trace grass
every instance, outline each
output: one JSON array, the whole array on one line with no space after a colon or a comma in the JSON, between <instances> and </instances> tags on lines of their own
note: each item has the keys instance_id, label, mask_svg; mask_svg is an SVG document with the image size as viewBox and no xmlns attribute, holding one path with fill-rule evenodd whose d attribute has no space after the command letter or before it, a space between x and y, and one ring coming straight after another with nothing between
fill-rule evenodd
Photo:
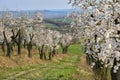
<instances>
[{"instance_id":1,"label":"grass","mask_svg":"<svg viewBox=\"0 0 120 80\"><path fill-rule=\"evenodd\" d=\"M0 68L0 79L6 79L4 78L9 77L9 74L10 74L11 77L13 75L9 73L17 74L15 73L18 73L22 71L29 70L29 69L38 67L39 66L30 65L28 66L22 66L15 68Z\"/></svg>"},{"instance_id":2,"label":"grass","mask_svg":"<svg viewBox=\"0 0 120 80\"><path fill-rule=\"evenodd\" d=\"M40 64L32 64L24 66L21 66L13 68L0 68L0 80L3 79L9 79L14 80L12 79L20 80L24 79L25 80L92 80L91 77L93 76L91 71L86 67L85 63L81 63L84 62L85 62L83 57L82 61L80 58L83 52L81 46L78 44L74 44L69 47L68 51L69 55L63 54L67 56L63 57L61 57L61 55L56 56L52 61L46 61L43 65L42 63ZM61 52L61 48L60 47L59 52ZM82 79L79 78L81 77ZM91 79L88 79L89 78Z\"/></svg>"},{"instance_id":3,"label":"grass","mask_svg":"<svg viewBox=\"0 0 120 80\"><path fill-rule=\"evenodd\" d=\"M78 44L72 44L74 45L70 45L68 49L68 53L75 54L83 54L83 52L82 47ZM58 51L60 52L58 53L62 53L62 51L61 46Z\"/></svg>"},{"instance_id":4,"label":"grass","mask_svg":"<svg viewBox=\"0 0 120 80\"><path fill-rule=\"evenodd\" d=\"M71 23L72 21L72 19L68 18L64 19L66 18L57 18L59 19L54 19L54 21L59 22Z\"/></svg>"},{"instance_id":5,"label":"grass","mask_svg":"<svg viewBox=\"0 0 120 80\"><path fill-rule=\"evenodd\" d=\"M52 28L59 27L53 24L48 23L44 23L44 26L46 26L46 28Z\"/></svg>"},{"instance_id":6,"label":"grass","mask_svg":"<svg viewBox=\"0 0 120 80\"><path fill-rule=\"evenodd\" d=\"M72 45L68 48L68 52L74 54L79 54L77 55L82 54L83 54L83 52L82 47L78 44L74 44Z\"/></svg>"}]
</instances>

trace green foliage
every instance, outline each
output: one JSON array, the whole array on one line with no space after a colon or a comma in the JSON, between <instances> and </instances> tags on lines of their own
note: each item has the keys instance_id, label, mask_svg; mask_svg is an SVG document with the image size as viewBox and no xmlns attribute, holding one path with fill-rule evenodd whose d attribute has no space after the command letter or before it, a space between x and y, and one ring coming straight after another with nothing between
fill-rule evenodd
<instances>
[{"instance_id":1,"label":"green foliage","mask_svg":"<svg viewBox=\"0 0 120 80\"><path fill-rule=\"evenodd\" d=\"M54 28L59 27L53 24L48 23L44 23L44 26L47 28Z\"/></svg>"},{"instance_id":2,"label":"green foliage","mask_svg":"<svg viewBox=\"0 0 120 80\"><path fill-rule=\"evenodd\" d=\"M59 19L54 19L54 21L59 22L71 23L72 21L72 19L70 18L65 18L67 19L63 18L57 18Z\"/></svg>"}]
</instances>

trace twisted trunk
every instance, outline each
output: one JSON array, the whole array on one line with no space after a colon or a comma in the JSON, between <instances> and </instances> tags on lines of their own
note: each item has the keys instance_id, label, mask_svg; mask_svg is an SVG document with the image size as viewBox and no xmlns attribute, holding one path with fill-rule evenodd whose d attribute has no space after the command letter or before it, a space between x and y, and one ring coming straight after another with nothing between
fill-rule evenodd
<instances>
[{"instance_id":1,"label":"twisted trunk","mask_svg":"<svg viewBox=\"0 0 120 80\"><path fill-rule=\"evenodd\" d=\"M4 39L6 40L4 40L6 44L7 48L7 51L6 56L10 57L11 55L11 49L12 49L11 45L12 47L11 42L8 42L5 32L6 31L3 31Z\"/></svg>"}]
</instances>

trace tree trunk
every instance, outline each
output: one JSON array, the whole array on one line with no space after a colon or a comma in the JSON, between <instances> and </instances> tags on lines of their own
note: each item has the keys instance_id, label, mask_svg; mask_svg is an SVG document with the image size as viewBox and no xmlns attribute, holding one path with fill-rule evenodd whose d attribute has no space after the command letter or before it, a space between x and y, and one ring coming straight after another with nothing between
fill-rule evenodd
<instances>
[{"instance_id":1,"label":"tree trunk","mask_svg":"<svg viewBox=\"0 0 120 80\"><path fill-rule=\"evenodd\" d=\"M29 45L28 47L28 56L30 59L31 55L31 50Z\"/></svg>"},{"instance_id":2,"label":"tree trunk","mask_svg":"<svg viewBox=\"0 0 120 80\"><path fill-rule=\"evenodd\" d=\"M115 74L114 70L114 66L118 64L117 63L116 58L114 60L113 67L111 69L111 80L120 80L120 67Z\"/></svg>"},{"instance_id":3,"label":"tree trunk","mask_svg":"<svg viewBox=\"0 0 120 80\"><path fill-rule=\"evenodd\" d=\"M109 69L105 67L104 66L101 72L101 80L110 80L109 76L108 72L109 73L108 71Z\"/></svg>"},{"instance_id":4,"label":"tree trunk","mask_svg":"<svg viewBox=\"0 0 120 80\"><path fill-rule=\"evenodd\" d=\"M19 30L18 39L18 43L17 41L18 49L18 55L22 54L21 53L21 45L22 41L21 32Z\"/></svg>"},{"instance_id":5,"label":"tree trunk","mask_svg":"<svg viewBox=\"0 0 120 80\"><path fill-rule=\"evenodd\" d=\"M22 54L21 53L21 43L19 43L18 46L18 55Z\"/></svg>"},{"instance_id":6,"label":"tree trunk","mask_svg":"<svg viewBox=\"0 0 120 80\"><path fill-rule=\"evenodd\" d=\"M111 71L111 80L120 80L120 67L117 71L117 73L115 73L113 72L114 68L112 66Z\"/></svg>"},{"instance_id":7,"label":"tree trunk","mask_svg":"<svg viewBox=\"0 0 120 80\"><path fill-rule=\"evenodd\" d=\"M24 40L24 44L23 45L25 49L26 47L26 40Z\"/></svg>"},{"instance_id":8,"label":"tree trunk","mask_svg":"<svg viewBox=\"0 0 120 80\"><path fill-rule=\"evenodd\" d=\"M28 44L28 57L32 57L31 54L32 44L32 40L34 36L33 34L29 34L30 38L30 40Z\"/></svg>"},{"instance_id":9,"label":"tree trunk","mask_svg":"<svg viewBox=\"0 0 120 80\"><path fill-rule=\"evenodd\" d=\"M2 50L5 56L5 45L3 41L1 46L2 48Z\"/></svg>"},{"instance_id":10,"label":"tree trunk","mask_svg":"<svg viewBox=\"0 0 120 80\"><path fill-rule=\"evenodd\" d=\"M11 47L10 43L7 43L7 52L6 56L9 57L11 56Z\"/></svg>"},{"instance_id":11,"label":"tree trunk","mask_svg":"<svg viewBox=\"0 0 120 80\"><path fill-rule=\"evenodd\" d=\"M92 62L91 60L91 56L88 54L86 54L86 63L90 66Z\"/></svg>"},{"instance_id":12,"label":"tree trunk","mask_svg":"<svg viewBox=\"0 0 120 80\"><path fill-rule=\"evenodd\" d=\"M42 45L40 56L40 59L43 59L43 53L44 45Z\"/></svg>"},{"instance_id":13,"label":"tree trunk","mask_svg":"<svg viewBox=\"0 0 120 80\"><path fill-rule=\"evenodd\" d=\"M41 57L40 53L41 55L41 51L40 47L38 47L39 55L40 59L41 59L40 55Z\"/></svg>"},{"instance_id":14,"label":"tree trunk","mask_svg":"<svg viewBox=\"0 0 120 80\"><path fill-rule=\"evenodd\" d=\"M46 55L44 51L43 56L44 54L44 60L46 60Z\"/></svg>"},{"instance_id":15,"label":"tree trunk","mask_svg":"<svg viewBox=\"0 0 120 80\"><path fill-rule=\"evenodd\" d=\"M52 53L52 58L56 53L56 52L55 48L53 48Z\"/></svg>"},{"instance_id":16,"label":"tree trunk","mask_svg":"<svg viewBox=\"0 0 120 80\"><path fill-rule=\"evenodd\" d=\"M99 60L98 59L95 63L95 67L94 65L93 70L95 76L95 80L110 80L109 75L109 68L108 67L104 67L104 64L101 64Z\"/></svg>"},{"instance_id":17,"label":"tree trunk","mask_svg":"<svg viewBox=\"0 0 120 80\"><path fill-rule=\"evenodd\" d=\"M22 38L21 33L21 29L19 29L16 35L13 29L12 32L13 34L12 39L14 46L16 42L18 50L18 52L17 50L19 56L21 53L21 48ZM18 37L18 38L17 39L17 37Z\"/></svg>"},{"instance_id":18,"label":"tree trunk","mask_svg":"<svg viewBox=\"0 0 120 80\"><path fill-rule=\"evenodd\" d=\"M49 55L49 60L51 60L52 54L51 50L50 48Z\"/></svg>"},{"instance_id":19,"label":"tree trunk","mask_svg":"<svg viewBox=\"0 0 120 80\"><path fill-rule=\"evenodd\" d=\"M33 56L31 54L32 44L33 43L29 42L28 47L28 57L31 58Z\"/></svg>"},{"instance_id":20,"label":"tree trunk","mask_svg":"<svg viewBox=\"0 0 120 80\"><path fill-rule=\"evenodd\" d=\"M68 46L64 47L62 49L63 54L67 53L68 51Z\"/></svg>"},{"instance_id":21,"label":"tree trunk","mask_svg":"<svg viewBox=\"0 0 120 80\"><path fill-rule=\"evenodd\" d=\"M12 47L11 46L11 42L8 42L5 32L4 30L3 32L3 36L4 34L5 41L7 48L7 52L6 56L10 57L11 55L11 51Z\"/></svg>"}]
</instances>

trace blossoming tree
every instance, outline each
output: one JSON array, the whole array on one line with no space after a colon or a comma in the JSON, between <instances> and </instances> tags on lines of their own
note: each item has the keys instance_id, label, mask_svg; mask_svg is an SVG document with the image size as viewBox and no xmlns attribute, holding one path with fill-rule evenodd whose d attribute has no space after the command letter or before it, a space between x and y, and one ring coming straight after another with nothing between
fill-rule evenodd
<instances>
[{"instance_id":1,"label":"blossoming tree","mask_svg":"<svg viewBox=\"0 0 120 80\"><path fill-rule=\"evenodd\" d=\"M101 70L100 76L101 80L107 80L107 76L106 78L108 68L110 67L111 68L112 80L119 80L120 71L119 69L120 65L119 61L120 57L119 45L120 31L120 0L70 0L69 4L70 3L74 6L80 9L81 11L79 15L77 21L80 23L76 26L81 26L81 30L79 30L83 33L80 35L83 41L84 50L87 55L87 59L88 57L90 61L91 60L90 64L92 65L91 67L97 72L98 69ZM106 73L105 71L106 69Z\"/></svg>"}]
</instances>

